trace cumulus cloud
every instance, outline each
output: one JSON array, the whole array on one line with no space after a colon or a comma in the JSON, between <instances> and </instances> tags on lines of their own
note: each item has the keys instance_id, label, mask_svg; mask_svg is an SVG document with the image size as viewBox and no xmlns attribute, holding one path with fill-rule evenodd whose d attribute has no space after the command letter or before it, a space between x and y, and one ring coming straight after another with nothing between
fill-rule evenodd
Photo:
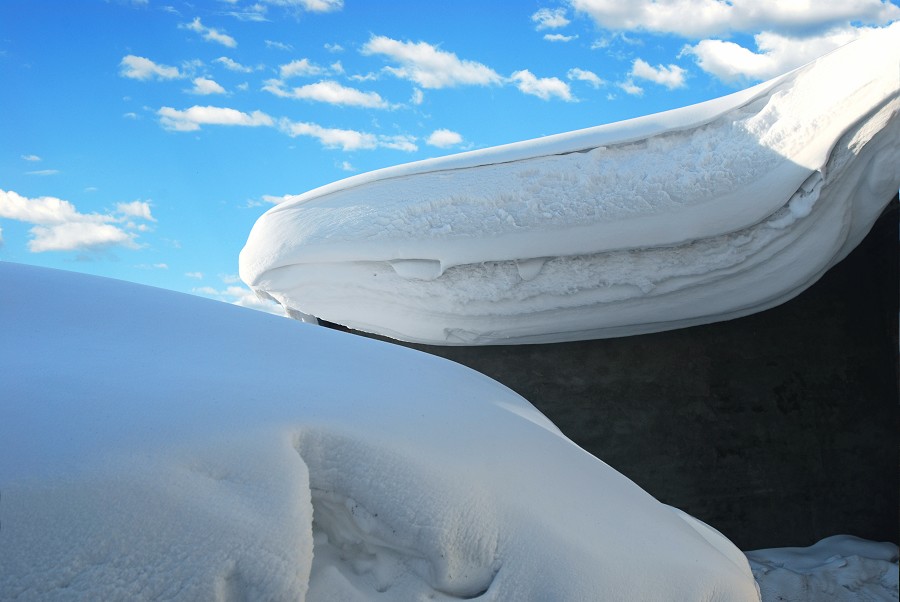
<instances>
[{"instance_id":1,"label":"cumulus cloud","mask_svg":"<svg viewBox=\"0 0 900 602\"><path fill-rule=\"evenodd\" d=\"M671 64L667 66L659 65L656 68L639 58L634 60L630 75L633 78L638 78L647 80L664 86L669 89L673 89L685 86L685 70L677 65Z\"/></svg>"},{"instance_id":2,"label":"cumulus cloud","mask_svg":"<svg viewBox=\"0 0 900 602\"><path fill-rule=\"evenodd\" d=\"M811 6L809 2L787 2L783 0L662 0L635 0L631 2L616 2L609 0L568 0L575 11L589 15L601 28L615 30L640 30L657 33L675 34L690 38L725 35L736 32L773 31L803 35L808 35L852 22L868 24L883 24L900 17L900 8L887 0L820 0Z\"/></svg>"},{"instance_id":3,"label":"cumulus cloud","mask_svg":"<svg viewBox=\"0 0 900 602\"><path fill-rule=\"evenodd\" d=\"M548 100L554 96L566 101L574 101L569 85L556 77L542 78L538 78L527 69L514 72L511 76L511 80L515 83L518 89L524 93L536 96L544 100Z\"/></svg>"},{"instance_id":4,"label":"cumulus cloud","mask_svg":"<svg viewBox=\"0 0 900 602\"><path fill-rule=\"evenodd\" d=\"M280 66L279 69L281 79L286 79L297 76L312 76L322 74L325 70L321 67L310 62L306 57Z\"/></svg>"},{"instance_id":5,"label":"cumulus cloud","mask_svg":"<svg viewBox=\"0 0 900 602\"><path fill-rule=\"evenodd\" d=\"M123 215L148 221L154 222L157 220L152 216L149 202L136 200L128 203L118 203L116 206L116 212Z\"/></svg>"},{"instance_id":6,"label":"cumulus cloud","mask_svg":"<svg viewBox=\"0 0 900 602\"><path fill-rule=\"evenodd\" d=\"M218 43L230 48L238 46L236 40L232 37L214 28L203 25L199 17L196 17L191 23L183 24L182 27L200 34L203 39L210 42Z\"/></svg>"},{"instance_id":7,"label":"cumulus cloud","mask_svg":"<svg viewBox=\"0 0 900 602\"><path fill-rule=\"evenodd\" d=\"M136 248L135 234L128 232L117 225L130 217L155 221L150 214L149 206L146 202L118 203L115 214L80 213L71 202L54 197L27 198L13 191L0 190L0 217L24 222L32 225L28 247L31 252L83 250L114 245Z\"/></svg>"},{"instance_id":8,"label":"cumulus cloud","mask_svg":"<svg viewBox=\"0 0 900 602\"><path fill-rule=\"evenodd\" d=\"M271 126L275 123L270 116L258 110L251 113L246 113L230 108L196 105L184 110L179 110L169 107L163 107L157 111L162 126L167 130L182 131L195 131L200 129L201 125L220 125L253 127L260 126Z\"/></svg>"},{"instance_id":9,"label":"cumulus cloud","mask_svg":"<svg viewBox=\"0 0 900 602\"><path fill-rule=\"evenodd\" d=\"M377 92L364 92L357 89L344 86L335 81L327 80L294 88L289 90L284 89L282 82L278 80L269 80L263 88L276 96L317 101L336 105L372 108L387 108L388 104Z\"/></svg>"},{"instance_id":10,"label":"cumulus cloud","mask_svg":"<svg viewBox=\"0 0 900 602\"><path fill-rule=\"evenodd\" d=\"M563 27L569 24L570 20L566 16L566 8L560 8L552 9L546 8L540 9L531 16L531 20L536 23L536 30L551 29L555 29Z\"/></svg>"},{"instance_id":11,"label":"cumulus cloud","mask_svg":"<svg viewBox=\"0 0 900 602\"><path fill-rule=\"evenodd\" d=\"M175 79L184 77L177 67L158 64L148 58L132 55L127 55L120 61L120 76L141 80L148 80L153 79L162 80Z\"/></svg>"},{"instance_id":12,"label":"cumulus cloud","mask_svg":"<svg viewBox=\"0 0 900 602\"><path fill-rule=\"evenodd\" d=\"M426 144L441 148L446 148L457 145L462 143L463 138L459 133L446 129L438 129L431 133L431 135L426 139Z\"/></svg>"},{"instance_id":13,"label":"cumulus cloud","mask_svg":"<svg viewBox=\"0 0 900 602\"><path fill-rule=\"evenodd\" d=\"M399 66L386 67L386 71L398 77L409 80L426 89L435 89L465 85L479 85L483 86L502 83L502 78L494 70L478 62L460 59L453 53L445 51L425 42L398 41L384 36L374 36L363 46L361 53L369 55L382 55L397 62Z\"/></svg>"},{"instance_id":14,"label":"cumulus cloud","mask_svg":"<svg viewBox=\"0 0 900 602\"><path fill-rule=\"evenodd\" d=\"M625 92L630 95L637 96L642 96L644 92L643 88L637 85L631 80L626 80L626 81L617 83L616 85Z\"/></svg>"},{"instance_id":15,"label":"cumulus cloud","mask_svg":"<svg viewBox=\"0 0 900 602\"><path fill-rule=\"evenodd\" d=\"M417 150L414 137L406 135L387 136L347 129L327 128L314 123L304 122L295 122L285 118L279 121L279 126L282 131L292 137L304 136L314 138L327 148L339 148L344 151L369 150L380 148L388 148L411 152Z\"/></svg>"},{"instance_id":16,"label":"cumulus cloud","mask_svg":"<svg viewBox=\"0 0 900 602\"><path fill-rule=\"evenodd\" d=\"M846 27L832 30L822 35L803 38L795 38L769 32L762 32L754 37L758 51L751 50L731 41L715 40L702 40L695 45L684 47L682 54L692 55L701 69L726 82L743 82L747 80L765 80L783 74L851 41L860 35L864 30L851 27Z\"/></svg>"},{"instance_id":17,"label":"cumulus cloud","mask_svg":"<svg viewBox=\"0 0 900 602\"><path fill-rule=\"evenodd\" d=\"M255 70L251 67L245 66L227 57L223 57L215 58L213 62L219 63L228 69L235 72L249 73Z\"/></svg>"},{"instance_id":18,"label":"cumulus cloud","mask_svg":"<svg viewBox=\"0 0 900 602\"><path fill-rule=\"evenodd\" d=\"M605 83L601 78L591 71L578 68L572 68L567 73L567 78L571 80L584 81L588 83L593 87L598 88Z\"/></svg>"},{"instance_id":19,"label":"cumulus cloud","mask_svg":"<svg viewBox=\"0 0 900 602\"><path fill-rule=\"evenodd\" d=\"M203 77L197 77L192 82L195 86L187 92L192 94L201 95L226 94L226 90L219 84L213 80Z\"/></svg>"}]
</instances>

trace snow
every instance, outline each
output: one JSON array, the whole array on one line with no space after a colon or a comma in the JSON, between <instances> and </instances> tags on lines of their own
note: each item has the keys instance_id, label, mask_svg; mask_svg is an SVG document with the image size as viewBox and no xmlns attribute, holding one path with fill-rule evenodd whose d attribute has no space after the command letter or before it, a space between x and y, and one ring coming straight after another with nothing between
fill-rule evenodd
<instances>
[{"instance_id":1,"label":"snow","mask_svg":"<svg viewBox=\"0 0 900 602\"><path fill-rule=\"evenodd\" d=\"M866 541L852 536L840 535L827 538L807 548L787 548L758 550L747 553L755 577L760 585L763 601L808 602L827 600L832 602L893 601L900 599L898 592L898 546L891 543Z\"/></svg>"},{"instance_id":2,"label":"snow","mask_svg":"<svg viewBox=\"0 0 900 602\"><path fill-rule=\"evenodd\" d=\"M657 115L519 143L393 167L348 178L295 197L269 210L256 223L240 256L241 279L294 312L403 340L450 345L551 342L638 334L733 318L770 308L800 293L857 245L900 185L900 76L900 23L874 32L795 71L730 96Z\"/></svg>"},{"instance_id":3,"label":"snow","mask_svg":"<svg viewBox=\"0 0 900 602\"><path fill-rule=\"evenodd\" d=\"M574 445L528 402L492 380L455 363L406 349L190 296L105 279L0 262L0 493L0 599L37 600L232 599L383 600L578 600L607 599L758 600L757 590L747 560L725 537L695 519L660 503L613 469Z\"/></svg>"}]
</instances>

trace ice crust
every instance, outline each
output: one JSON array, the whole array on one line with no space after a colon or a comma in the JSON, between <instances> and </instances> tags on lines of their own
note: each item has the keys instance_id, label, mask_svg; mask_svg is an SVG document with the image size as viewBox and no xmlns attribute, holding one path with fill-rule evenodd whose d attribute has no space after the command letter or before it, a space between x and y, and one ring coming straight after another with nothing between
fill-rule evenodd
<instances>
[{"instance_id":1,"label":"ice crust","mask_svg":"<svg viewBox=\"0 0 900 602\"><path fill-rule=\"evenodd\" d=\"M867 541L849 535L837 535L822 540L807 548L780 548L751 551L747 553L754 574L760 586L763 602L814 602L825 600L832 602L882 601L889 602L898 601L898 546L892 543Z\"/></svg>"},{"instance_id":2,"label":"ice crust","mask_svg":"<svg viewBox=\"0 0 900 602\"><path fill-rule=\"evenodd\" d=\"M489 378L438 357L198 298L100 278L0 262L0 523L0 599L33 600L483 600L758 600L747 560L723 535L660 503L610 467L577 447L525 400Z\"/></svg>"},{"instance_id":3,"label":"ice crust","mask_svg":"<svg viewBox=\"0 0 900 602\"><path fill-rule=\"evenodd\" d=\"M900 185L900 74L900 23L874 32L799 69L739 93L694 106L615 124L374 171L309 191L269 210L256 222L240 258L241 278L252 287L296 312L399 339L434 344L540 343L638 334L738 317L777 305L807 288L858 244Z\"/></svg>"}]
</instances>

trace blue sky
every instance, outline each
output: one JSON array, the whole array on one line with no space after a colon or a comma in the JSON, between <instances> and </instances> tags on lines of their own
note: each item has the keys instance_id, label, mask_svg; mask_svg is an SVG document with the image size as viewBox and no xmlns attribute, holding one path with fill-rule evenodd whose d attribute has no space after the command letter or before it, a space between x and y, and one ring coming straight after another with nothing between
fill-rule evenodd
<instances>
[{"instance_id":1,"label":"blue sky","mask_svg":"<svg viewBox=\"0 0 900 602\"><path fill-rule=\"evenodd\" d=\"M882 26L900 18L898 3L884 0L655 0L555 0L419 2L408 0L120 0L5 0L0 6L0 110L0 259L125 279L250 306L258 305L237 278L237 256L256 218L281 198L371 169L608 123L707 100L785 72L853 39L863 28Z\"/></svg>"}]
</instances>

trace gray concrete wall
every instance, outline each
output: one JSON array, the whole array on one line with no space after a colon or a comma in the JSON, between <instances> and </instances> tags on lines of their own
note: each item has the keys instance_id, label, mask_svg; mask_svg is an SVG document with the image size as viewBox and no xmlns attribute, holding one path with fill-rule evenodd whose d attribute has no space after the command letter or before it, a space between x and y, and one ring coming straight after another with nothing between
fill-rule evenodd
<instances>
[{"instance_id":1,"label":"gray concrete wall","mask_svg":"<svg viewBox=\"0 0 900 602\"><path fill-rule=\"evenodd\" d=\"M410 346L465 364L509 386L537 406L574 441L627 476L663 502L682 508L725 533L742 549L810 544L828 535L847 533L874 540L898 541L898 425L897 321L898 307L898 212L895 200L860 247L809 290L784 305L750 317L676 331L618 339L531 346L455 347Z\"/></svg>"}]
</instances>

